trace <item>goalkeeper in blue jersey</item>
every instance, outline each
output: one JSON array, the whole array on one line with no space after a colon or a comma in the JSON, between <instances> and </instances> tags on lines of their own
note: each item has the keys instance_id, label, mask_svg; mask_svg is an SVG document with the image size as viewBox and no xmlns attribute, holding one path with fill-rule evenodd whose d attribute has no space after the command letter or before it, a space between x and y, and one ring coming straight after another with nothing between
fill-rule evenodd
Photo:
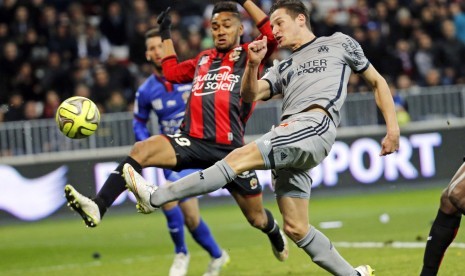
<instances>
[{"instance_id":1,"label":"goalkeeper in blue jersey","mask_svg":"<svg viewBox=\"0 0 465 276\"><path fill-rule=\"evenodd\" d=\"M147 127L151 110L156 114L161 134L173 135L179 132L179 126L183 120L187 99L191 90L191 84L172 84L166 81L162 74L161 61L162 42L157 29L146 32L146 44L147 48L146 59L154 65L154 73L138 88L135 101L133 127L135 135L137 141L148 139L151 135ZM184 237L184 224L186 225L195 241L207 251L212 258L208 271L203 275L218 275L221 267L229 261L229 257L226 251L220 249L213 237L207 225L200 217L197 197L193 197L165 204L162 208L167 221L169 231L175 246L175 258L170 270L169 276L179 276L186 275L190 259ZM177 172L167 169L163 169L166 181L173 182L198 170L194 169L188 169Z\"/></svg>"}]
</instances>

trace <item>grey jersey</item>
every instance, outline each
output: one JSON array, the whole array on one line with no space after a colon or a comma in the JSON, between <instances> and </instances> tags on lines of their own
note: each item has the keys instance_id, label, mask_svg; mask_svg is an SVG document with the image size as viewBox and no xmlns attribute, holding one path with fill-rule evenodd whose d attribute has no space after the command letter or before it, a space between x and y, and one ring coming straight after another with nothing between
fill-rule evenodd
<instances>
[{"instance_id":1,"label":"grey jersey","mask_svg":"<svg viewBox=\"0 0 465 276\"><path fill-rule=\"evenodd\" d=\"M286 59L276 64L268 70L262 78L270 83L271 89L271 96L279 94L283 94L282 118L298 113L313 105L317 105L327 110L331 116L336 126L340 124L340 110L347 95L347 85L351 71L358 73L362 72L367 69L370 63L365 56L359 43L349 36L338 32L328 37L319 37L308 43L303 45Z\"/></svg>"}]
</instances>

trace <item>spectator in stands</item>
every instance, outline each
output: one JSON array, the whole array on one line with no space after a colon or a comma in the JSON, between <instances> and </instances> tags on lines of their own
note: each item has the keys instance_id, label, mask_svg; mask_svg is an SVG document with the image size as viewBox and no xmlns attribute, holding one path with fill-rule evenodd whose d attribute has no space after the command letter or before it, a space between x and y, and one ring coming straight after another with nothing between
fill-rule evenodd
<instances>
[{"instance_id":1,"label":"spectator in stands","mask_svg":"<svg viewBox=\"0 0 465 276\"><path fill-rule=\"evenodd\" d=\"M111 53L105 65L105 69L106 69L109 75L109 79L112 87L116 88L122 92L125 99L132 102L134 96L133 92L135 88L134 81L134 76L133 76L124 62L120 60L114 55Z\"/></svg>"},{"instance_id":2,"label":"spectator in stands","mask_svg":"<svg viewBox=\"0 0 465 276\"><path fill-rule=\"evenodd\" d=\"M74 90L73 96L78 96L82 97L91 98L91 92L90 87L85 84L81 83L77 85Z\"/></svg>"},{"instance_id":3,"label":"spectator in stands","mask_svg":"<svg viewBox=\"0 0 465 276\"><path fill-rule=\"evenodd\" d=\"M106 13L104 14L101 22L100 23L100 30L102 33L108 40L111 46L111 52L117 59L122 60L127 60L129 56L129 50L127 44L128 39L127 32L127 22L126 17L122 10L121 4L116 1L112 1L108 6Z\"/></svg>"},{"instance_id":4,"label":"spectator in stands","mask_svg":"<svg viewBox=\"0 0 465 276\"><path fill-rule=\"evenodd\" d=\"M46 63L47 58L49 51L45 44L44 39L40 39L38 35L36 30L32 28L27 30L24 41L19 45L22 54L25 60L27 60L35 66L40 66Z\"/></svg>"},{"instance_id":5,"label":"spectator in stands","mask_svg":"<svg viewBox=\"0 0 465 276\"><path fill-rule=\"evenodd\" d=\"M26 101L24 105L24 119L26 120L30 120L39 119L41 116L42 112L42 108L41 104L40 104L35 101L29 100L31 101Z\"/></svg>"},{"instance_id":6,"label":"spectator in stands","mask_svg":"<svg viewBox=\"0 0 465 276\"><path fill-rule=\"evenodd\" d=\"M440 21L435 15L434 8L435 7L428 6L424 6L421 10L420 17L418 18L420 21L420 25L423 30L434 40L441 38Z\"/></svg>"},{"instance_id":7,"label":"spectator in stands","mask_svg":"<svg viewBox=\"0 0 465 276\"><path fill-rule=\"evenodd\" d=\"M405 92L411 92L412 87L413 88L412 80L409 75L404 74L400 74L397 78L396 80L395 87L398 87L396 88Z\"/></svg>"},{"instance_id":8,"label":"spectator in stands","mask_svg":"<svg viewBox=\"0 0 465 276\"><path fill-rule=\"evenodd\" d=\"M89 57L93 64L97 64L101 62L106 62L110 54L111 48L110 44L108 40L105 36L101 34L97 27L97 23L90 19L86 26L86 30L85 34L80 37L78 41L78 53L79 57Z\"/></svg>"},{"instance_id":9,"label":"spectator in stands","mask_svg":"<svg viewBox=\"0 0 465 276\"><path fill-rule=\"evenodd\" d=\"M62 65L61 58L60 54L55 52L51 52L48 57L47 67L44 68L43 73L40 84L41 84L41 87L44 91L52 89L56 90L60 95L68 95L72 93L72 82L69 75L69 70Z\"/></svg>"},{"instance_id":10,"label":"spectator in stands","mask_svg":"<svg viewBox=\"0 0 465 276\"><path fill-rule=\"evenodd\" d=\"M13 121L24 120L24 101L22 96L20 92L14 91L9 98L8 103L8 107L6 112L4 116L4 120L7 121Z\"/></svg>"},{"instance_id":11,"label":"spectator in stands","mask_svg":"<svg viewBox=\"0 0 465 276\"><path fill-rule=\"evenodd\" d=\"M405 74L413 77L415 73L415 69L414 65L412 49L410 44L409 44L408 40L404 39L399 39L395 45L395 49L393 55L394 59L390 62L397 62L396 66L399 66L399 70L396 70L397 74Z\"/></svg>"},{"instance_id":12,"label":"spectator in stands","mask_svg":"<svg viewBox=\"0 0 465 276\"><path fill-rule=\"evenodd\" d=\"M76 66L73 70L73 75L72 77L75 84L79 83L83 83L87 85L88 86L92 86L94 82L94 78L92 70L91 63L90 59L87 57L82 57L77 59Z\"/></svg>"},{"instance_id":13,"label":"spectator in stands","mask_svg":"<svg viewBox=\"0 0 465 276\"><path fill-rule=\"evenodd\" d=\"M42 17L40 23L42 23L38 26L37 26L39 34L39 36L47 40L48 40L55 34L56 30L56 26L58 22L57 12L55 7L51 5L46 5L48 6L45 6L42 12Z\"/></svg>"},{"instance_id":14,"label":"spectator in stands","mask_svg":"<svg viewBox=\"0 0 465 276\"><path fill-rule=\"evenodd\" d=\"M134 31L132 36L129 41L129 52L130 60L138 66L140 66L146 63L145 54L144 56L145 50L145 34L148 29L148 23L144 20L140 20L135 23Z\"/></svg>"},{"instance_id":15,"label":"spectator in stands","mask_svg":"<svg viewBox=\"0 0 465 276\"><path fill-rule=\"evenodd\" d=\"M106 101L105 106L105 111L108 113L122 112L127 111L127 102L122 92L118 90L113 90L115 91L112 91L108 100Z\"/></svg>"},{"instance_id":16,"label":"spectator in stands","mask_svg":"<svg viewBox=\"0 0 465 276\"><path fill-rule=\"evenodd\" d=\"M35 77L31 63L27 62L23 62L20 67L18 72L12 80L12 87L21 93L25 101L33 100L36 101L43 101L44 99L42 92L40 89L38 79Z\"/></svg>"},{"instance_id":17,"label":"spectator in stands","mask_svg":"<svg viewBox=\"0 0 465 276\"><path fill-rule=\"evenodd\" d=\"M431 38L429 34L423 32L419 35L417 45L418 43L418 50L414 54L414 58L413 56L414 61L420 80L425 80L428 71L434 68L434 63L436 59L435 52Z\"/></svg>"},{"instance_id":18,"label":"spectator in stands","mask_svg":"<svg viewBox=\"0 0 465 276\"><path fill-rule=\"evenodd\" d=\"M442 85L441 79L442 79L440 71L438 69L432 68L427 72L423 86L431 87L438 86Z\"/></svg>"},{"instance_id":19,"label":"spectator in stands","mask_svg":"<svg viewBox=\"0 0 465 276\"><path fill-rule=\"evenodd\" d=\"M111 92L117 87L113 87L107 70L102 66L96 66L94 76L95 82L91 88L91 98L95 103L104 107L106 102L110 98Z\"/></svg>"},{"instance_id":20,"label":"spectator in stands","mask_svg":"<svg viewBox=\"0 0 465 276\"><path fill-rule=\"evenodd\" d=\"M390 46L395 46L397 42L401 39L407 40L412 37L413 29L413 21L409 9L405 8L400 8L397 12L395 16L396 20L394 22L390 27L390 35L388 41Z\"/></svg>"},{"instance_id":21,"label":"spectator in stands","mask_svg":"<svg viewBox=\"0 0 465 276\"><path fill-rule=\"evenodd\" d=\"M76 60L77 56L78 48L78 44L77 40L71 31L70 23L66 21L59 23L56 28L56 31L50 38L47 45L50 52L56 52L60 54L62 62L69 66Z\"/></svg>"},{"instance_id":22,"label":"spectator in stands","mask_svg":"<svg viewBox=\"0 0 465 276\"><path fill-rule=\"evenodd\" d=\"M24 40L25 36L27 30L32 27L32 23L30 22L29 17L28 9L24 6L18 6L15 11L15 18L13 22L11 22L10 27L10 31L12 35L16 37L16 39L20 42Z\"/></svg>"},{"instance_id":23,"label":"spectator in stands","mask_svg":"<svg viewBox=\"0 0 465 276\"><path fill-rule=\"evenodd\" d=\"M456 31L456 36L461 42L465 44L465 14L462 9L462 7L460 3L454 3L454 2L450 4L450 10L455 27Z\"/></svg>"},{"instance_id":24,"label":"spectator in stands","mask_svg":"<svg viewBox=\"0 0 465 276\"><path fill-rule=\"evenodd\" d=\"M465 45L461 41L457 39L456 35L456 31L454 23L450 20L445 20L441 26L443 37L437 44L438 55L437 56L438 66L442 69L449 67L453 68L457 73L461 75L465 73L464 61L465 59Z\"/></svg>"},{"instance_id":25,"label":"spectator in stands","mask_svg":"<svg viewBox=\"0 0 465 276\"><path fill-rule=\"evenodd\" d=\"M3 83L1 90L0 95L4 95L8 96L9 92L12 88L12 81L14 77L17 73L23 61L19 53L18 48L16 42L10 41L4 44L3 50L3 54L0 58L0 82Z\"/></svg>"},{"instance_id":26,"label":"spectator in stands","mask_svg":"<svg viewBox=\"0 0 465 276\"><path fill-rule=\"evenodd\" d=\"M55 90L48 90L45 95L45 100L43 108L42 117L45 118L55 118L55 114L57 109L61 102L60 96L58 94Z\"/></svg>"},{"instance_id":27,"label":"spectator in stands","mask_svg":"<svg viewBox=\"0 0 465 276\"><path fill-rule=\"evenodd\" d=\"M379 68L379 72L383 75L387 75L391 76L396 74L396 72L390 69L392 61L389 57L390 55L386 46L388 44L386 38L382 35L379 23L373 21L369 21L366 27L367 29L367 40L365 44L361 44L364 49L365 54L375 68Z\"/></svg>"},{"instance_id":28,"label":"spectator in stands","mask_svg":"<svg viewBox=\"0 0 465 276\"><path fill-rule=\"evenodd\" d=\"M135 1L131 1L131 6L129 10L130 12L127 14L128 26L130 26L129 31L128 37L130 38L133 37L136 28L134 28L138 23L143 22L144 22L148 24L149 17L151 16L150 9L148 8L146 0L133 0ZM157 2L165 2L163 1L156 1ZM164 9L162 9L158 11L162 11ZM151 1L151 2L155 2L155 1Z\"/></svg>"},{"instance_id":29,"label":"spectator in stands","mask_svg":"<svg viewBox=\"0 0 465 276\"><path fill-rule=\"evenodd\" d=\"M77 2L72 2L68 8L68 12L70 20L70 24L72 29L72 33L79 36L84 34L87 21L87 19L86 15L85 15L81 4Z\"/></svg>"}]
</instances>

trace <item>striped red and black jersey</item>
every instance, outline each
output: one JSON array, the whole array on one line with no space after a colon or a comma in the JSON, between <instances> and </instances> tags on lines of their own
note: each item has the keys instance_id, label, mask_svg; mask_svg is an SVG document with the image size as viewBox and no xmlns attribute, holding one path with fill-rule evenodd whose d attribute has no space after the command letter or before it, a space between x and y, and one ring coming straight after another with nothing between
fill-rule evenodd
<instances>
[{"instance_id":1,"label":"striped red and black jersey","mask_svg":"<svg viewBox=\"0 0 465 276\"><path fill-rule=\"evenodd\" d=\"M162 62L163 73L167 80L174 83L181 83L192 82L192 91L188 100L184 119L180 127L181 131L189 136L214 142L219 144L230 145L236 147L242 146L244 142L245 125L253 110L254 104L243 102L240 93L241 80L246 66L248 43L244 43L227 52L219 52L215 49L204 50L195 58L178 63L176 55L165 57ZM276 48L277 44L272 34L268 17L257 26L262 34L256 39L260 39L266 35L268 39L268 51L264 61Z\"/></svg>"}]
</instances>

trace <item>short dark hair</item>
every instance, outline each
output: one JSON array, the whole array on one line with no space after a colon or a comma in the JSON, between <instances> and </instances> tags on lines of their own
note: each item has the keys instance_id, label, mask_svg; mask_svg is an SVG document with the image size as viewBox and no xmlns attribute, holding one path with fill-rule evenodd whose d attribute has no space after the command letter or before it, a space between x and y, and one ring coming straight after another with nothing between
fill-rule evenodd
<instances>
[{"instance_id":1,"label":"short dark hair","mask_svg":"<svg viewBox=\"0 0 465 276\"><path fill-rule=\"evenodd\" d=\"M274 3L270 9L269 15L270 13L270 15L278 9L282 8L286 9L287 13L294 19L300 14L304 15L306 19L306 24L310 30L310 19L309 12L307 8L303 3L302 1L298 0L278 0L278 1Z\"/></svg>"},{"instance_id":2,"label":"short dark hair","mask_svg":"<svg viewBox=\"0 0 465 276\"><path fill-rule=\"evenodd\" d=\"M146 40L150 38L156 37L160 37L161 35L159 29L160 28L153 28L149 30L145 33L145 38Z\"/></svg>"},{"instance_id":3,"label":"short dark hair","mask_svg":"<svg viewBox=\"0 0 465 276\"><path fill-rule=\"evenodd\" d=\"M222 12L229 12L237 14L237 17L241 17L239 15L239 11L237 7L237 3L236 2L228 1L220 1L222 2L217 2L214 6L213 10L212 11L212 18L214 14Z\"/></svg>"}]
</instances>

